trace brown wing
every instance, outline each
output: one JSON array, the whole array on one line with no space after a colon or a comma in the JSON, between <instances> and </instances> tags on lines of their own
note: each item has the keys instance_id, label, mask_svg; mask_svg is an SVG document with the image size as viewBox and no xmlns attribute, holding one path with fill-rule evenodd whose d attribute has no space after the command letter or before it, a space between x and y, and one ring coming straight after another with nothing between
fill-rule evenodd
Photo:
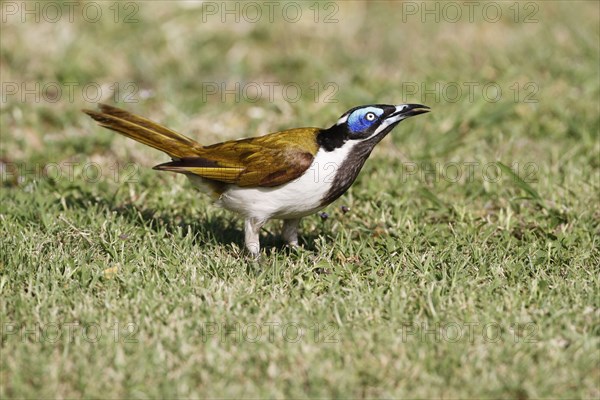
<instances>
[{"instance_id":1,"label":"brown wing","mask_svg":"<svg viewBox=\"0 0 600 400\"><path fill-rule=\"evenodd\" d=\"M282 185L301 176L310 166L318 149L316 138L317 128L298 128L266 135L261 137L225 142L203 147L195 150L197 157L184 157L178 160L156 166L155 169L198 175L204 178L245 187L270 187Z\"/></svg>"},{"instance_id":2,"label":"brown wing","mask_svg":"<svg viewBox=\"0 0 600 400\"><path fill-rule=\"evenodd\" d=\"M298 128L258 137L220 143L209 146L203 146L191 139L154 122L116 107L100 104L100 111L83 110L102 126L120 133L137 141L165 152L172 157L175 161L156 166L155 169L172 171L198 175L205 178L246 187L261 186L267 187L280 185L297 178L309 168L318 149L316 138L318 128Z\"/></svg>"}]
</instances>

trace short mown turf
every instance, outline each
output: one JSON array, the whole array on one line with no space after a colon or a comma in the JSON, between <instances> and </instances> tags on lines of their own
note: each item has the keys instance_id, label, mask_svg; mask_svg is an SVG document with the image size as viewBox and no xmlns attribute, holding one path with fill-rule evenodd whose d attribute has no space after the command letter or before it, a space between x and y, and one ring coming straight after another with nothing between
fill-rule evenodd
<instances>
[{"instance_id":1,"label":"short mown turf","mask_svg":"<svg viewBox=\"0 0 600 400\"><path fill-rule=\"evenodd\" d=\"M271 23L265 4L258 22L243 3L182 2L96 3L104 12L97 22L85 21L80 4L71 23L66 12L56 23L6 11L1 27L1 53L0 252L1 398L374 398L599 398L598 346L600 246L599 74L599 3L554 2L494 3L504 12L497 22L479 6L470 23L467 7L455 22L453 10L432 2L302 3L302 16L297 22L288 3L278 3ZM299 126L331 126L344 111L361 103L426 103L434 111L402 123L377 147L350 191L319 215L303 219L300 250L285 249L279 236L280 222L270 222L263 231L264 252L258 263L242 254L242 222L192 189L183 177L149 169L169 157L96 126L80 109L94 107L94 101L112 102L153 119L207 144ZM228 7L247 19L213 13L207 6ZM425 5L439 15L421 14Z\"/></svg>"}]
</instances>

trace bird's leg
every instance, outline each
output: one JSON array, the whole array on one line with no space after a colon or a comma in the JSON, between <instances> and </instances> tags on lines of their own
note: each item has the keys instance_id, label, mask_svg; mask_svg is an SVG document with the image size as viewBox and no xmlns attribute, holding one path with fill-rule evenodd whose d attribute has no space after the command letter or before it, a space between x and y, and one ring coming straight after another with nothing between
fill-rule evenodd
<instances>
[{"instance_id":1,"label":"bird's leg","mask_svg":"<svg viewBox=\"0 0 600 400\"><path fill-rule=\"evenodd\" d=\"M295 247L298 246L298 227L300 220L299 218L297 219L287 219L283 221L282 235L285 242L291 246Z\"/></svg>"},{"instance_id":2,"label":"bird's leg","mask_svg":"<svg viewBox=\"0 0 600 400\"><path fill-rule=\"evenodd\" d=\"M265 222L264 220L255 218L247 218L245 221L245 244L246 248L253 257L258 257L260 252L259 233L262 226Z\"/></svg>"}]
</instances>

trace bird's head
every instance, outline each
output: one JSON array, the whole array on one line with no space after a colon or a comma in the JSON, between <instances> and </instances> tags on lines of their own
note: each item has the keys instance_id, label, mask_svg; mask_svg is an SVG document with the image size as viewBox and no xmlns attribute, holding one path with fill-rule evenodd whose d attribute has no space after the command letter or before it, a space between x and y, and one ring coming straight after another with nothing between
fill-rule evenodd
<instances>
[{"instance_id":1,"label":"bird's head","mask_svg":"<svg viewBox=\"0 0 600 400\"><path fill-rule=\"evenodd\" d=\"M330 151L343 145L348 141L359 141L372 143L373 146L386 136L395 126L403 120L413 116L429 112L429 107L418 104L410 104L390 105L378 104L355 107L344 113L332 127L322 131L319 140L324 148Z\"/></svg>"}]
</instances>

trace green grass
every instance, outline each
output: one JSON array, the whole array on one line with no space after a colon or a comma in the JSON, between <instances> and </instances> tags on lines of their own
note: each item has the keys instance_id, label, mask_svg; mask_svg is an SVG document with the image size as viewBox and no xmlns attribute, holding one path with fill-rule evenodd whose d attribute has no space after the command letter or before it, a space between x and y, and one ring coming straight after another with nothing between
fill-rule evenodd
<instances>
[{"instance_id":1,"label":"green grass","mask_svg":"<svg viewBox=\"0 0 600 400\"><path fill-rule=\"evenodd\" d=\"M600 194L598 2L538 2L537 23L513 22L508 3L502 3L505 17L498 21L421 22L419 16L403 19L401 3L339 3L338 24L315 23L306 3L302 20L291 24L279 16L272 22L222 24L219 15L202 20L202 8L164 2L139 3L138 23L114 23L106 2L101 21L19 22L20 14L2 23L0 67L5 98L1 104L0 278L1 398L159 398L357 397L462 398L599 398L599 352ZM181 177L148 169L168 157L96 126L78 110L92 107L77 89L72 100L63 93L57 102L8 95L6 83L104 83L102 101L111 102L107 86L120 83L120 104L207 143L299 126L329 126L347 109L358 104L420 102L430 105L434 112L402 123L374 152L351 190L325 210L330 218L306 217L302 223L300 251L283 248L277 221L266 225L261 240L266 250L258 263L242 254L243 229L237 217L210 204ZM253 103L246 98L203 96L208 83L296 83L303 91L298 102L288 102L280 90ZM469 96L406 94L413 83L435 89L436 81L441 88L467 82L494 83L503 90L499 102L486 101L480 90ZM327 83L333 83L335 102L315 101L313 84L318 83L322 97ZM127 83L135 83L137 103L126 102ZM329 12L321 2L321 19ZM457 164L463 175L454 180Z\"/></svg>"}]
</instances>

